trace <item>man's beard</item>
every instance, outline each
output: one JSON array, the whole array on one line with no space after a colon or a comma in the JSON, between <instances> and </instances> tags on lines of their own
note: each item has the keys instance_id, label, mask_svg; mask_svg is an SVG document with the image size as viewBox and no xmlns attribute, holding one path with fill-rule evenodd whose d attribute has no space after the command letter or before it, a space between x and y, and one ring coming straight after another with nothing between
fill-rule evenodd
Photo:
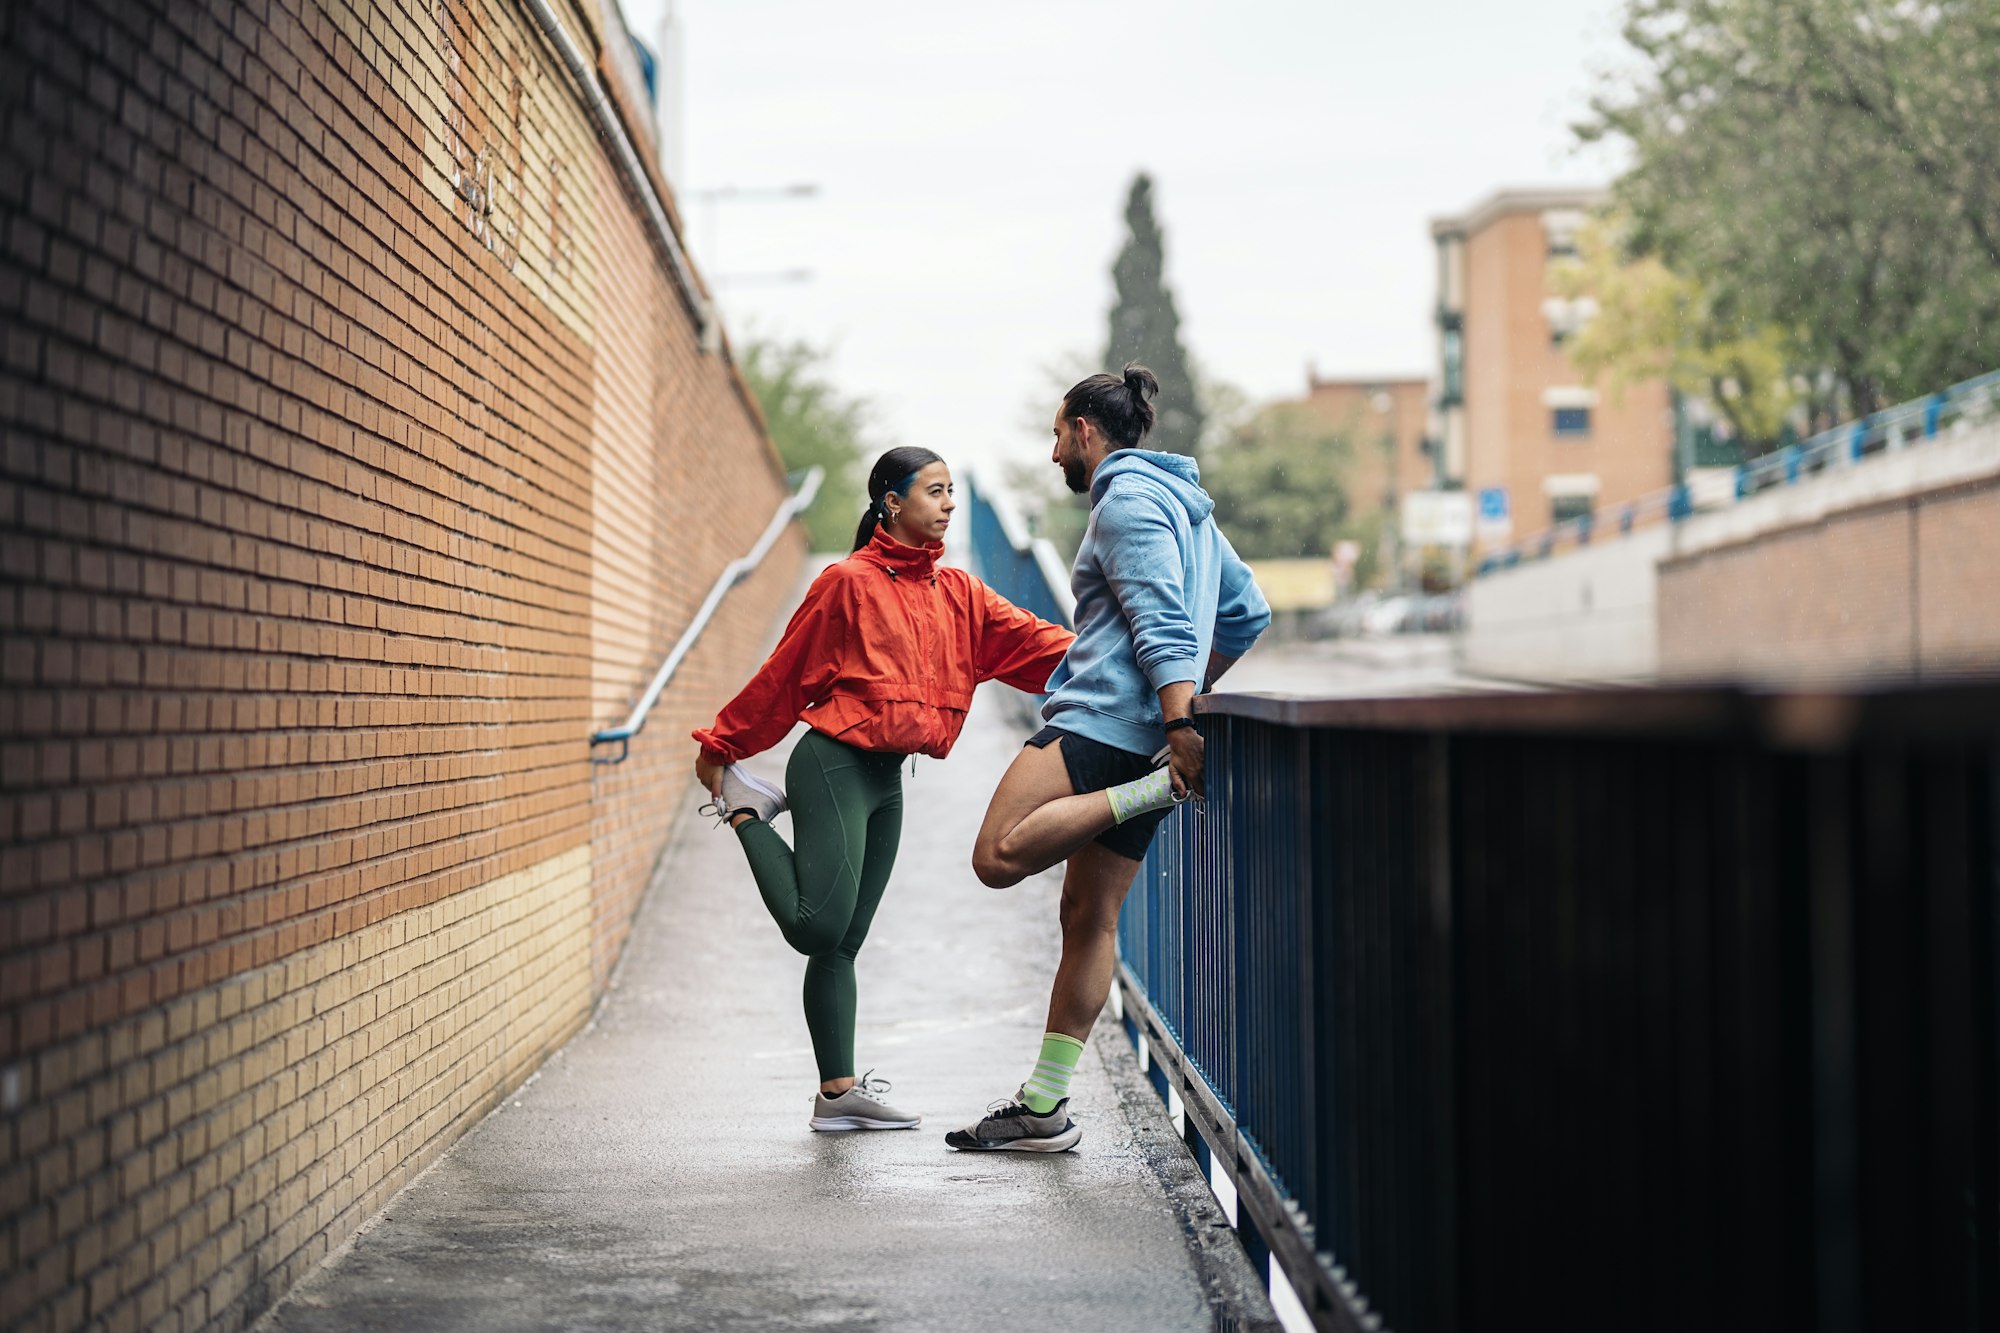
<instances>
[{"instance_id":1,"label":"man's beard","mask_svg":"<svg viewBox=\"0 0 2000 1333\"><path fill-rule=\"evenodd\" d=\"M1066 484L1073 493L1081 495L1089 490L1089 475L1080 461L1066 460L1061 464Z\"/></svg>"}]
</instances>

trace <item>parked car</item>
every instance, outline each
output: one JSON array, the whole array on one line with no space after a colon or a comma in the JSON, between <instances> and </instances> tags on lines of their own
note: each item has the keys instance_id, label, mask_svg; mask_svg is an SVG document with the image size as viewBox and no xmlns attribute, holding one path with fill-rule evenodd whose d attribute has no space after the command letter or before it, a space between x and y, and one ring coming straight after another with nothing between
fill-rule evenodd
<instances>
[{"instance_id":1,"label":"parked car","mask_svg":"<svg viewBox=\"0 0 2000 1333\"><path fill-rule=\"evenodd\" d=\"M1362 628L1364 632L1373 635L1386 635L1402 632L1409 621L1414 607L1414 599L1407 596L1397 595L1383 598L1367 609L1362 616Z\"/></svg>"}]
</instances>

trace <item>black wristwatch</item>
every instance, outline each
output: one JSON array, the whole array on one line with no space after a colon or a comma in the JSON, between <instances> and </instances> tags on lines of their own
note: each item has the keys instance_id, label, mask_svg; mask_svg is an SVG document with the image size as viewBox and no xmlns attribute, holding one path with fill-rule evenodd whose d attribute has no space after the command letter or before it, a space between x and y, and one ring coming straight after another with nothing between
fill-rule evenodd
<instances>
[{"instance_id":1,"label":"black wristwatch","mask_svg":"<svg viewBox=\"0 0 2000 1333\"><path fill-rule=\"evenodd\" d=\"M1195 728L1197 724L1193 716L1185 716L1166 721L1164 725L1164 730L1170 733L1177 730Z\"/></svg>"}]
</instances>

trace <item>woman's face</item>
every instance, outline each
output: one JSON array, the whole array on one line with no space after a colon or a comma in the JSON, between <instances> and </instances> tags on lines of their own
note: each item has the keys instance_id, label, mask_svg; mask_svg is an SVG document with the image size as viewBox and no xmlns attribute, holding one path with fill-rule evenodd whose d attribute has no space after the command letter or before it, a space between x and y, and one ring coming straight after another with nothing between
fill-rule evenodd
<instances>
[{"instance_id":1,"label":"woman's face","mask_svg":"<svg viewBox=\"0 0 2000 1333\"><path fill-rule=\"evenodd\" d=\"M949 469L941 460L927 465L918 472L906 495L897 498L892 492L886 499L895 516L889 528L891 536L909 545L920 545L932 541L942 541L956 506Z\"/></svg>"}]
</instances>

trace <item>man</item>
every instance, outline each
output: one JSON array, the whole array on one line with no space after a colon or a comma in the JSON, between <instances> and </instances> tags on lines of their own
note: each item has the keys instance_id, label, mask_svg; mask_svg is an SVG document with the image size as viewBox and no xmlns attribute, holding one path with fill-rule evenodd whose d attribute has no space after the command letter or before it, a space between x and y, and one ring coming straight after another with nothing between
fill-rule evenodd
<instances>
[{"instance_id":1,"label":"man","mask_svg":"<svg viewBox=\"0 0 2000 1333\"><path fill-rule=\"evenodd\" d=\"M1096 374L1070 389L1055 420L1053 458L1073 491L1092 496L1092 517L1073 570L1077 637L1050 682L1042 732L1031 738L994 793L975 846L974 867L982 882L999 889L1067 860L1060 910L1063 945L1039 1056L1021 1089L974 1124L946 1135L948 1145L963 1150L1064 1151L1082 1136L1067 1113L1069 1080L1108 993L1114 971L1118 912L1157 826L1180 800L1203 793L1204 742L1192 716L1192 700L1251 646L1269 623L1269 610L1247 569L1218 529L1194 459L1136 448L1153 423L1157 379L1136 364L1120 375Z\"/></svg>"}]
</instances>

